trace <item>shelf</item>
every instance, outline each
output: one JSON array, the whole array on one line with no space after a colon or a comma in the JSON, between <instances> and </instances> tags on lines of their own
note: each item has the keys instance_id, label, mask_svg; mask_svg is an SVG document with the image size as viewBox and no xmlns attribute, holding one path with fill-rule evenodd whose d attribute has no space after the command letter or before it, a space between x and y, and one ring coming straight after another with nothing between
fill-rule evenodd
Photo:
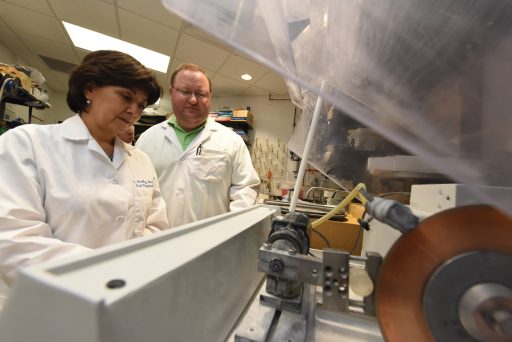
<instances>
[{"instance_id":1,"label":"shelf","mask_svg":"<svg viewBox=\"0 0 512 342\"><path fill-rule=\"evenodd\" d=\"M226 126L231 127L237 129L241 129L247 132L247 130L251 129L253 128L251 124L246 120L220 120L216 119L215 121Z\"/></svg>"},{"instance_id":2,"label":"shelf","mask_svg":"<svg viewBox=\"0 0 512 342\"><path fill-rule=\"evenodd\" d=\"M6 103L9 103L17 105L26 106L29 108L29 112L28 123L31 123L32 119L32 108L41 109L45 109L50 107L49 103L42 102L32 95L27 92L24 88L19 88L17 96L6 95L0 102L0 120L4 120L5 107Z\"/></svg>"},{"instance_id":3,"label":"shelf","mask_svg":"<svg viewBox=\"0 0 512 342\"><path fill-rule=\"evenodd\" d=\"M157 124L166 120L166 116L164 115L142 115L139 120L135 123L136 125L147 126L152 126Z\"/></svg>"},{"instance_id":4,"label":"shelf","mask_svg":"<svg viewBox=\"0 0 512 342\"><path fill-rule=\"evenodd\" d=\"M223 116L221 120L218 120L219 116L214 120L218 123L231 128L235 130L241 130L246 133L242 136L241 136L247 146L251 146L251 143L248 136L248 131L253 128L250 123L246 120L233 120L232 121L230 117L224 117Z\"/></svg>"},{"instance_id":5,"label":"shelf","mask_svg":"<svg viewBox=\"0 0 512 342\"><path fill-rule=\"evenodd\" d=\"M27 106L32 108L41 109L45 109L50 107L50 105L39 100L35 97L27 92L24 88L18 88L18 95L14 96L5 96L2 101L6 103L10 103L18 105Z\"/></svg>"}]
</instances>

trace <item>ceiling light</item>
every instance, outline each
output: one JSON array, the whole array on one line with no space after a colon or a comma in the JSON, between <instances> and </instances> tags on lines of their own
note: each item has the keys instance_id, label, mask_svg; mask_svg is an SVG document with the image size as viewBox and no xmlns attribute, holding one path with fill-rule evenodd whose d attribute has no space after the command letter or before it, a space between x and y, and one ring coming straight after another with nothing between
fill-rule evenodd
<instances>
[{"instance_id":1,"label":"ceiling light","mask_svg":"<svg viewBox=\"0 0 512 342\"><path fill-rule=\"evenodd\" d=\"M166 73L170 61L170 57L165 55L136 45L78 26L63 21L64 26L68 33L72 41L75 46L89 51L106 50L115 50L127 53L139 61L148 68L164 73Z\"/></svg>"},{"instance_id":2,"label":"ceiling light","mask_svg":"<svg viewBox=\"0 0 512 342\"><path fill-rule=\"evenodd\" d=\"M242 79L247 81L252 80L252 76L250 74L244 73L246 74L242 74L241 77Z\"/></svg>"}]
</instances>

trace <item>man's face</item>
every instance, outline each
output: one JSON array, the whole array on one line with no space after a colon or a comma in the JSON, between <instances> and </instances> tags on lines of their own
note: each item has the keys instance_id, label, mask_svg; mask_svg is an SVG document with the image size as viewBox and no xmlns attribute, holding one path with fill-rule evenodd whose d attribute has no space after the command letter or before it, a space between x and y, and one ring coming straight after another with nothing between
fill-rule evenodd
<instances>
[{"instance_id":1,"label":"man's face","mask_svg":"<svg viewBox=\"0 0 512 342\"><path fill-rule=\"evenodd\" d=\"M174 86L171 85L170 92L173 110L178 124L184 129L188 131L192 130L203 124L208 117L211 106L211 96L208 79L204 74L198 71L182 70L175 76Z\"/></svg>"}]
</instances>

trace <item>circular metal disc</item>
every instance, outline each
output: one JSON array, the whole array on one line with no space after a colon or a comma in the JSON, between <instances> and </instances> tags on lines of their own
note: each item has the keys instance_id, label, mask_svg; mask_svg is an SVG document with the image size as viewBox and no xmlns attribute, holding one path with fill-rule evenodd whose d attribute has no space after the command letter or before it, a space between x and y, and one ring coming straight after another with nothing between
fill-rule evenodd
<instances>
[{"instance_id":1,"label":"circular metal disc","mask_svg":"<svg viewBox=\"0 0 512 342\"><path fill-rule=\"evenodd\" d=\"M480 205L461 207L447 210L429 217L421 222L417 228L403 235L392 247L384 260L380 271L376 289L376 312L383 335L387 341L400 342L408 342L435 341L425 318L423 308L423 292L431 276L444 262L464 253L484 250L501 252L507 254L512 254L512 219L504 214L489 206Z\"/></svg>"}]
</instances>

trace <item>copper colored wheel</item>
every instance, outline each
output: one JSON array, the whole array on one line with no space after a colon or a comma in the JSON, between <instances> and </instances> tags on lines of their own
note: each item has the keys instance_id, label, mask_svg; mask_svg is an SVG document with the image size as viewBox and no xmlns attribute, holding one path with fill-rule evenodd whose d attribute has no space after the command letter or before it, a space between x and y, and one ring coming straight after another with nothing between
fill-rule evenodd
<instances>
[{"instance_id":1,"label":"copper colored wheel","mask_svg":"<svg viewBox=\"0 0 512 342\"><path fill-rule=\"evenodd\" d=\"M376 288L376 312L383 335L387 341L398 342L407 342L436 341L425 316L423 302L423 294L428 283L435 271L446 262L467 253L478 251L488 251L502 253L508 256L512 255L512 219L492 207L480 205L455 208L434 215L422 221L417 228L403 235L392 247L383 262ZM457 303L447 303L447 305L457 305Z\"/></svg>"}]
</instances>

